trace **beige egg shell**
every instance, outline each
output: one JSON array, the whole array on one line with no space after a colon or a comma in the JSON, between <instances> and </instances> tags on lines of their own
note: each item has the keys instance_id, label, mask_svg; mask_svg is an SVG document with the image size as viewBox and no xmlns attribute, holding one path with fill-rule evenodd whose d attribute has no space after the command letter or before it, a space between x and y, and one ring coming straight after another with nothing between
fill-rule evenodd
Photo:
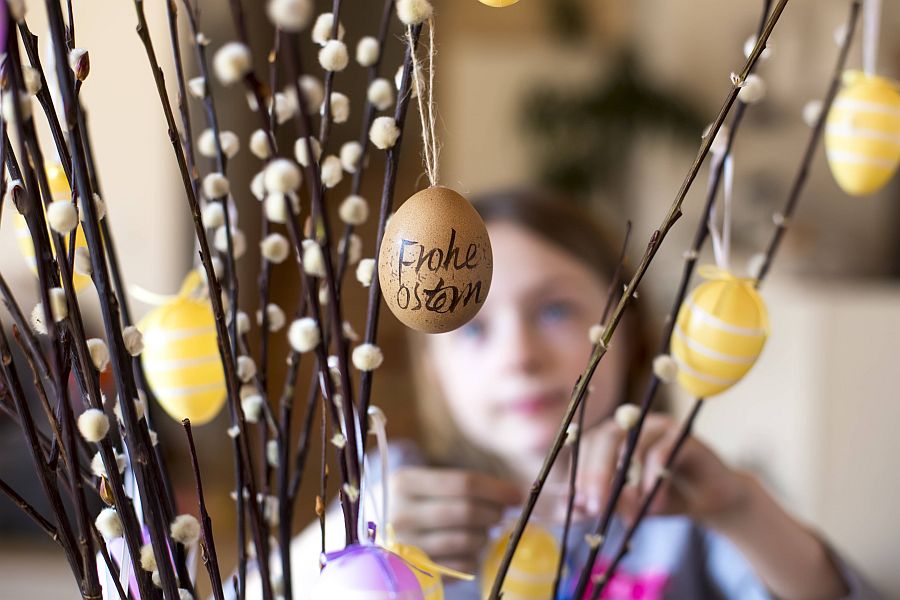
<instances>
[{"instance_id":1,"label":"beige egg shell","mask_svg":"<svg viewBox=\"0 0 900 600\"><path fill-rule=\"evenodd\" d=\"M482 306L489 292L493 267L492 251L486 228L479 214L465 198L453 190L442 187L431 187L417 193L407 200L391 218L386 228L379 255L378 277L385 302L396 317L409 328L429 333L442 333L456 329L472 319Z\"/></svg>"}]
</instances>

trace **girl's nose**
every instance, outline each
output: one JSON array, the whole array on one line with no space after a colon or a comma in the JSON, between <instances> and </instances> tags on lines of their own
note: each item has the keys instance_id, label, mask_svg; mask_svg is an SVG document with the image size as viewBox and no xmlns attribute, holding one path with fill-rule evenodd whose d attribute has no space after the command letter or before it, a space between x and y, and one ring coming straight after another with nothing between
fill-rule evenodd
<instances>
[{"instance_id":1,"label":"girl's nose","mask_svg":"<svg viewBox=\"0 0 900 600\"><path fill-rule=\"evenodd\" d=\"M504 320L503 326L498 328L497 335L492 349L498 362L498 369L500 373L508 373L523 372L531 373L539 371L542 366L544 356L539 337L533 322L521 315L516 315Z\"/></svg>"}]
</instances>

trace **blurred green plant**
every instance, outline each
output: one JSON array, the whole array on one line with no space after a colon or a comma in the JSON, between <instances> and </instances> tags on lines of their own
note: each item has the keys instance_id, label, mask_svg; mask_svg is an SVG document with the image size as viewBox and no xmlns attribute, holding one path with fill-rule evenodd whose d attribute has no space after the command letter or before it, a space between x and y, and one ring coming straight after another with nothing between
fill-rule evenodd
<instances>
[{"instance_id":1,"label":"blurred green plant","mask_svg":"<svg viewBox=\"0 0 900 600\"><path fill-rule=\"evenodd\" d=\"M705 123L694 105L675 94L656 85L642 74L633 51L625 51L608 77L598 78L581 89L565 90L543 84L524 96L522 107L522 122L524 130L531 138L539 183L578 197L588 196L595 189L622 191L637 134L647 131L671 134L675 137L699 143L699 136Z\"/></svg>"}]
</instances>

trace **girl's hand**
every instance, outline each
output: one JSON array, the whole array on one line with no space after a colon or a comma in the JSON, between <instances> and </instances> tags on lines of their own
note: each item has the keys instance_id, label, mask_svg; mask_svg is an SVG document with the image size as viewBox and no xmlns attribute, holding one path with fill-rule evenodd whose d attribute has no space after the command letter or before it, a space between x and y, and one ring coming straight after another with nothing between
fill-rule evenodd
<instances>
[{"instance_id":1,"label":"girl's hand","mask_svg":"<svg viewBox=\"0 0 900 600\"><path fill-rule=\"evenodd\" d=\"M478 561L487 543L489 529L499 524L505 508L520 503L521 497L519 489L511 483L478 473L458 470L426 468L403 468L396 471L390 476L390 511L389 520L393 526L398 542L415 546L424 551L435 563L468 573L476 573Z\"/></svg>"},{"instance_id":2,"label":"girl's hand","mask_svg":"<svg viewBox=\"0 0 900 600\"><path fill-rule=\"evenodd\" d=\"M698 521L708 523L725 518L739 509L747 495L747 478L728 467L705 444L690 436L679 452L667 481L659 491L650 509L650 514L685 514ZM609 496L618 463L624 452L627 434L610 418L597 427L586 432L582 439L576 487L576 507L594 517L601 513ZM633 458L633 465L637 462L636 477L631 473L615 510L629 521L635 517L645 494L651 489L679 435L680 424L663 415L649 414L645 420Z\"/></svg>"}]
</instances>

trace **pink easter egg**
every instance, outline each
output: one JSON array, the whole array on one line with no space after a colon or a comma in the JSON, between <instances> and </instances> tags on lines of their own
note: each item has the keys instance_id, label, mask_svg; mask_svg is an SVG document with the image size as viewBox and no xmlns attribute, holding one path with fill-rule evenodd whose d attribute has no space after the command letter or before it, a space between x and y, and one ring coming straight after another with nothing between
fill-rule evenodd
<instances>
[{"instance_id":1,"label":"pink easter egg","mask_svg":"<svg viewBox=\"0 0 900 600\"><path fill-rule=\"evenodd\" d=\"M351 545L343 550L325 555L324 566L312 590L311 600L425 600L420 586L411 568L397 555L376 545Z\"/></svg>"}]
</instances>

